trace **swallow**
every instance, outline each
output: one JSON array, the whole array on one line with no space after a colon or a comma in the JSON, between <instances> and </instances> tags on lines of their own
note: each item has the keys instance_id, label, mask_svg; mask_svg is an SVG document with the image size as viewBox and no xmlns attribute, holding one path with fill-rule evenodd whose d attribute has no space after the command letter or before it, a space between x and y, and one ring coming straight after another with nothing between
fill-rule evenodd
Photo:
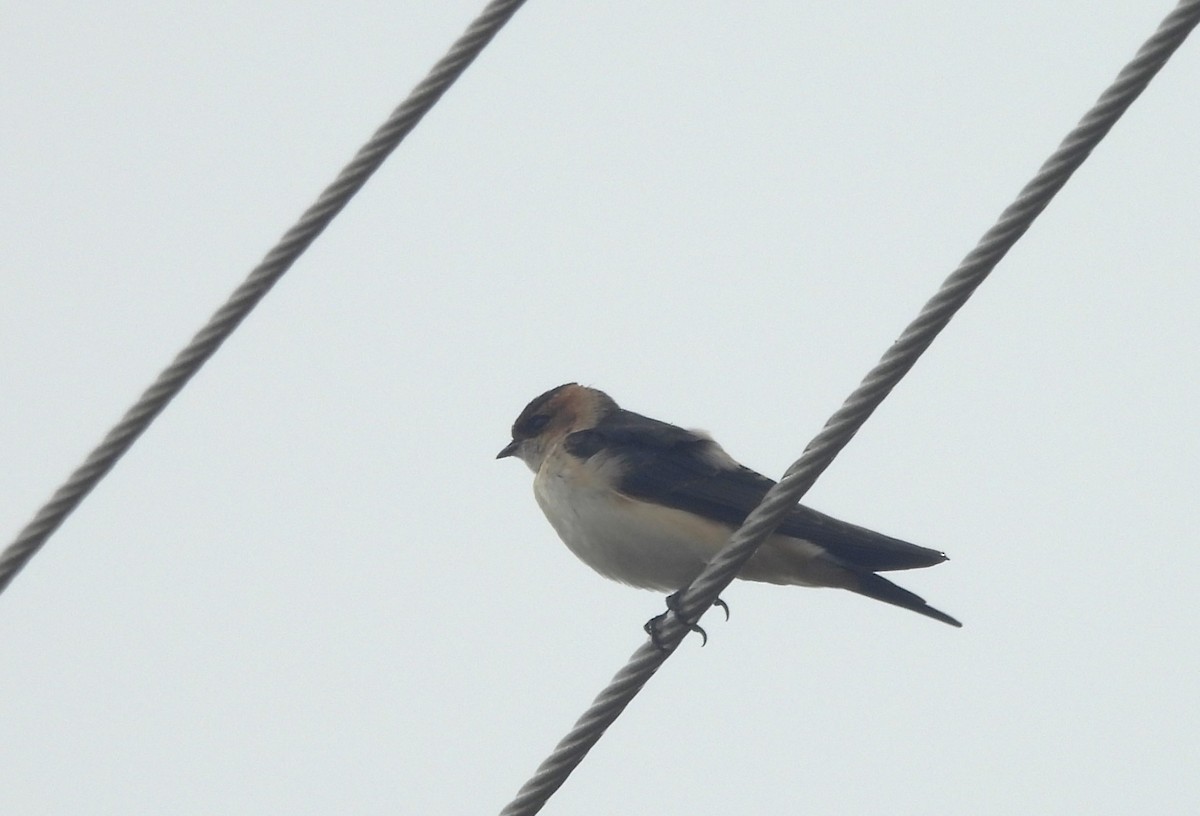
<instances>
[{"instance_id":1,"label":"swallow","mask_svg":"<svg viewBox=\"0 0 1200 816\"><path fill-rule=\"evenodd\" d=\"M570 382L541 394L527 405L512 425L512 438L496 458L519 457L534 473L534 492L537 503L561 539L578 558L603 576L639 588L673 593L690 584L776 482L736 462L711 436L624 410L605 392ZM842 588L961 628L960 621L928 605L922 598L876 573L932 566L948 559L944 553L877 533L797 504L744 566L737 578L780 585Z\"/></svg>"}]
</instances>

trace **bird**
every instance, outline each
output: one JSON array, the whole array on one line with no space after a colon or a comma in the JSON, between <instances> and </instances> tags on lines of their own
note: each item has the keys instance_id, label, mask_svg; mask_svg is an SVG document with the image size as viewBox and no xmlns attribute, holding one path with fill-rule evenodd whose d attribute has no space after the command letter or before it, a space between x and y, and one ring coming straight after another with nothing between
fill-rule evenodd
<instances>
[{"instance_id":1,"label":"bird","mask_svg":"<svg viewBox=\"0 0 1200 816\"><path fill-rule=\"evenodd\" d=\"M583 562L603 576L634 587L673 593L689 585L776 482L735 461L711 436L629 411L600 389L568 383L546 391L527 404L511 427L511 440L495 458L519 457L533 472L535 500L563 542ZM831 517L798 503L741 569L738 579L781 585L841 588L961 628L961 622L876 573L933 566L948 560L943 552L909 543Z\"/></svg>"}]
</instances>

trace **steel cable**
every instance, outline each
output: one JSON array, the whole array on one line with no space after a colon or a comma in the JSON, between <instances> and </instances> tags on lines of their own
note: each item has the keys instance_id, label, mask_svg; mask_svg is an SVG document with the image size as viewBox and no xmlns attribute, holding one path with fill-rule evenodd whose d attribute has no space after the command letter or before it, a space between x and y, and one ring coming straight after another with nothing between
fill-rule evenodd
<instances>
[{"instance_id":1,"label":"steel cable","mask_svg":"<svg viewBox=\"0 0 1200 816\"><path fill-rule=\"evenodd\" d=\"M488 5L333 181L201 329L39 511L0 556L0 593L5 589L83 499L92 490L298 258L320 234L526 0L496 0Z\"/></svg>"},{"instance_id":2,"label":"steel cable","mask_svg":"<svg viewBox=\"0 0 1200 816\"><path fill-rule=\"evenodd\" d=\"M1185 0L1177 6L1019 194L935 294L868 375L721 550L679 598L676 613L667 616L658 632L661 648L647 641L634 654L505 808L501 816L526 816L537 813L689 631L681 618L694 622L708 609L741 568L817 479L985 278L1022 235L1200 21L1200 0Z\"/></svg>"}]
</instances>

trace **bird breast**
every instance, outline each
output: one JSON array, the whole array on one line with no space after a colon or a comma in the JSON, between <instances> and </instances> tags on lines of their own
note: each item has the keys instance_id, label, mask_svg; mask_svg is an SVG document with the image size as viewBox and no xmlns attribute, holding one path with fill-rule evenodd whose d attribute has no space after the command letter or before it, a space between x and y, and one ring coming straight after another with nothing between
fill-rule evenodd
<instances>
[{"instance_id":1,"label":"bird breast","mask_svg":"<svg viewBox=\"0 0 1200 816\"><path fill-rule=\"evenodd\" d=\"M689 583L703 568L708 559L724 544L732 530L727 526L678 510L625 496L616 490L620 462L598 456L582 461L561 450L549 455L534 480L535 497L546 517L569 549L599 574L633 586L671 593Z\"/></svg>"}]
</instances>

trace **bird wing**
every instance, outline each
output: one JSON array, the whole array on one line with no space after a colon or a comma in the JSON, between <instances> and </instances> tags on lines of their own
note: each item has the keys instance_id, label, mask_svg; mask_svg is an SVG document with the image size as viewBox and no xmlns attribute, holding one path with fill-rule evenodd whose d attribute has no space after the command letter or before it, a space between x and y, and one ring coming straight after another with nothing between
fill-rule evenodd
<instances>
[{"instance_id":1,"label":"bird wing","mask_svg":"<svg viewBox=\"0 0 1200 816\"><path fill-rule=\"evenodd\" d=\"M715 441L702 434L620 409L593 428L569 434L565 442L567 452L584 459L600 454L617 458L621 464L618 490L623 494L699 515L737 528L776 482L732 460ZM943 553L884 535L836 519L798 504L779 526L777 533L814 542L843 564L872 572L931 566L947 559Z\"/></svg>"}]
</instances>

